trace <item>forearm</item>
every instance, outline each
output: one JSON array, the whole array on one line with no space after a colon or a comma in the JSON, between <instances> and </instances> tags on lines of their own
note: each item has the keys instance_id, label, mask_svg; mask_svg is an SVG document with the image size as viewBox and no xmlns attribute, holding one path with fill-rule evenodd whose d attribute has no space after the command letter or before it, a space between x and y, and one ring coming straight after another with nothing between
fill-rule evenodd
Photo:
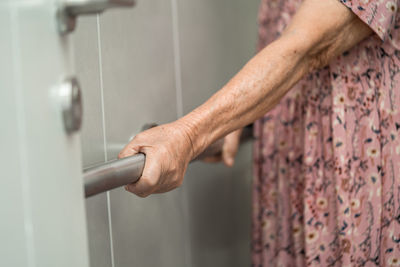
<instances>
[{"instance_id":1,"label":"forearm","mask_svg":"<svg viewBox=\"0 0 400 267\"><path fill-rule=\"evenodd\" d=\"M281 37L261 51L251 60L244 67L231 81L205 103L178 121L188 129L188 135L192 142L193 156L198 154L213 142L230 132L254 121L273 108L280 100L302 77L313 69L325 66L332 58L349 49L358 43L371 33L370 29L345 7L336 0L305 0L301 7Z\"/></svg>"}]
</instances>

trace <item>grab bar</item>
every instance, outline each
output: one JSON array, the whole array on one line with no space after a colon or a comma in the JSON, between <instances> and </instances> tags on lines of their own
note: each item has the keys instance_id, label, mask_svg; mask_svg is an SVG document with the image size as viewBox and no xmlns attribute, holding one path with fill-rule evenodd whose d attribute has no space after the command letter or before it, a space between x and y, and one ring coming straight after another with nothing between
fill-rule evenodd
<instances>
[{"instance_id":1,"label":"grab bar","mask_svg":"<svg viewBox=\"0 0 400 267\"><path fill-rule=\"evenodd\" d=\"M84 178L85 196L86 198L94 195L138 181L142 173L145 162L145 154L136 154L136 155L129 157L108 162L102 165L86 169L83 174ZM222 151L223 139L220 139L213 144L192 161L202 159L209 156L216 155ZM252 127L248 125L243 131L241 137L241 143L251 140L253 136L252 131Z\"/></svg>"}]
</instances>

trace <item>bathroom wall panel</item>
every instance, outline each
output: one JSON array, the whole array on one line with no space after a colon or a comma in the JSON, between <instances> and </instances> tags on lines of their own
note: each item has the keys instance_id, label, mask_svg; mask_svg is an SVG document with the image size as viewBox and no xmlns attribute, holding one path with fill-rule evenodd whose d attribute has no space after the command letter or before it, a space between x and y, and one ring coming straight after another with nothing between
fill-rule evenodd
<instances>
[{"instance_id":1,"label":"bathroom wall panel","mask_svg":"<svg viewBox=\"0 0 400 267\"><path fill-rule=\"evenodd\" d=\"M17 139L13 144L19 156L10 158L18 163L20 175L9 177L17 180L11 183L21 182L23 205L23 217L25 241L19 251L15 251L13 255L17 258L27 252L29 266L88 266L87 235L85 220L81 171L81 158L79 136L75 134L66 134L62 117L62 110L57 89L61 82L72 73L71 50L70 37L59 37L55 17L55 6L53 1L9 1L12 26L10 39L13 43L12 57L14 65L12 76L13 87L6 90L13 93L16 112L1 110L17 117L18 128ZM17 210L18 202L14 206L11 198L2 205L10 205ZM18 266L16 262L2 263L1 266ZM2 236L3 244L8 245L7 237ZM12 157L6 150L7 146L2 151Z\"/></svg>"},{"instance_id":2,"label":"bathroom wall panel","mask_svg":"<svg viewBox=\"0 0 400 267\"><path fill-rule=\"evenodd\" d=\"M259 0L244 1L240 0L217 0L198 1L190 0L178 0L179 27L181 55L183 99L184 113L188 112L202 103L220 88L251 58L255 51L257 31L256 20ZM184 187L187 197L186 209L191 239L192 266L229 267L250 265L251 187L251 144L242 147L237 157L236 164L231 170L221 164L213 165L202 163L196 163L189 169L184 182Z\"/></svg>"},{"instance_id":3,"label":"bathroom wall panel","mask_svg":"<svg viewBox=\"0 0 400 267\"><path fill-rule=\"evenodd\" d=\"M105 193L92 197L86 200L86 213L88 234L89 242L89 246L90 266L95 267L108 267L112 266L111 259L111 252L110 237L108 216L107 209L107 197L106 193Z\"/></svg>"},{"instance_id":4,"label":"bathroom wall panel","mask_svg":"<svg viewBox=\"0 0 400 267\"><path fill-rule=\"evenodd\" d=\"M175 120L177 116L177 109L173 47L172 22L170 1L160 0L138 1L136 8L129 10L112 11L101 17L100 26L101 52L103 71L105 114L107 145L107 155L109 159L115 158L131 136L140 132L143 125L147 123L163 123ZM121 267L136 266L146 267L157 266L169 267L189 266L185 261L185 236L181 233L185 226L182 210L182 194L179 190L163 195L155 195L145 199L141 199L126 192L122 189L118 189L111 192L111 207L115 266Z\"/></svg>"},{"instance_id":5,"label":"bathroom wall panel","mask_svg":"<svg viewBox=\"0 0 400 267\"><path fill-rule=\"evenodd\" d=\"M137 2L137 6L132 9L108 11L100 16L99 32L97 32L96 16L79 18L75 39L75 53L76 71L83 87L85 114L82 136L84 165L87 166L114 158L133 135L139 133L144 123L165 123L176 119L178 106L175 79L171 1L147 0ZM189 167L183 187L167 194L150 196L144 200L119 189L110 192L111 205L114 267L135 266L145 267L150 266L200 266L249 266L251 157L251 146L247 145L241 148L236 165L232 170L219 165L193 164ZM178 0L178 7L184 106L184 113L188 112L205 100L228 80L254 53L256 30L256 11L259 1L229 0L208 1ZM109 241L106 194L86 200L91 266L112 266L111 249ZM102 115L103 110L104 115L107 152L104 156ZM101 103L101 84L103 89L104 110ZM100 48L96 42L100 39Z\"/></svg>"},{"instance_id":6,"label":"bathroom wall panel","mask_svg":"<svg viewBox=\"0 0 400 267\"><path fill-rule=\"evenodd\" d=\"M177 0L178 4L181 61L182 71L183 105L185 113L189 111L203 102L224 85L255 53L257 33L257 11L260 0L207 0L203 1L187 0Z\"/></svg>"},{"instance_id":7,"label":"bathroom wall panel","mask_svg":"<svg viewBox=\"0 0 400 267\"><path fill-rule=\"evenodd\" d=\"M183 187L187 195L187 215L189 222L191 248L192 266L196 267L207 266L213 267L250 266L250 260L251 200L251 184L252 180L251 167L251 145L249 144L241 147L236 160L236 164L231 170L220 164L213 164L197 163L192 165L188 170Z\"/></svg>"},{"instance_id":8,"label":"bathroom wall panel","mask_svg":"<svg viewBox=\"0 0 400 267\"><path fill-rule=\"evenodd\" d=\"M82 143L82 160L85 167L105 162L105 156L102 114L101 85L99 58L97 15L92 16L87 16L79 17L77 27L75 31L72 35L74 43L74 50L75 72L82 88L82 92L84 113L81 133ZM107 195L105 193L92 197L86 200L86 213L89 245L90 261L91 266L100 267L107 267L111 266L111 251L109 227L107 203Z\"/></svg>"},{"instance_id":9,"label":"bathroom wall panel","mask_svg":"<svg viewBox=\"0 0 400 267\"><path fill-rule=\"evenodd\" d=\"M186 262L187 247L185 247L184 222L181 205L182 198L180 190L176 190L167 194L153 195L143 199L133 195L129 194L122 189L118 189L111 194L112 219L114 242L115 266L122 267L134 266L153 267L161 266L166 267L180 267L191 266L191 264Z\"/></svg>"},{"instance_id":10,"label":"bathroom wall panel","mask_svg":"<svg viewBox=\"0 0 400 267\"><path fill-rule=\"evenodd\" d=\"M82 160L85 167L104 162L104 141L102 115L101 82L100 72L98 39L97 16L93 15L90 16L83 16L78 18L78 24L76 29L72 35L74 44L74 50L75 72L82 88L84 114L81 133L82 143Z\"/></svg>"},{"instance_id":11,"label":"bathroom wall panel","mask_svg":"<svg viewBox=\"0 0 400 267\"><path fill-rule=\"evenodd\" d=\"M2 194L0 194L0 199L2 214L2 219L0 223L0 227L1 231L0 236L2 240L7 240L2 247L0 251L0 265L5 266L28 266L29 259L25 244L27 240L25 231L23 194L22 181L22 175L19 150L16 145L20 143L20 137L18 133L18 121L16 101L14 73L15 67L12 56L15 43L13 45L12 30L15 30L11 21L11 11L6 4L0 2L0 35L3 39L0 43L0 50L2 53L2 60L0 64L0 106L4 112L0 112L0 120L2 127L2 137L0 140L0 146L2 150L0 154L0 164L2 172L0 183ZM6 203L13 203L11 205Z\"/></svg>"},{"instance_id":12,"label":"bathroom wall panel","mask_svg":"<svg viewBox=\"0 0 400 267\"><path fill-rule=\"evenodd\" d=\"M139 1L133 9L127 10L110 11L102 16L100 22L101 51L103 71L106 130L108 158L115 158L119 152L132 136L140 132L145 123L165 123L176 119L176 97L171 18L171 9L169 1L155 0Z\"/></svg>"}]
</instances>

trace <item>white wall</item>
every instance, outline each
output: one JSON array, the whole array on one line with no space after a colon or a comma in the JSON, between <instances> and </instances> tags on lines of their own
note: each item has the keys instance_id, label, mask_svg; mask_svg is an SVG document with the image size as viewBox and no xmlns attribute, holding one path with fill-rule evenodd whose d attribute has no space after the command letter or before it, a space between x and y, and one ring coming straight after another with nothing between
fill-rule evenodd
<instances>
[{"instance_id":1,"label":"white wall","mask_svg":"<svg viewBox=\"0 0 400 267\"><path fill-rule=\"evenodd\" d=\"M145 123L164 123L174 120L198 106L228 81L254 53L257 33L256 17L259 0L138 0L137 6L130 10L109 11L103 15L79 18L77 30L74 34L76 72L83 89L85 115L82 134L83 164L87 166L113 159L133 134L138 133ZM119 189L86 200L91 266L98 267L107 266L172 267L185 266L214 267L250 266L251 162L251 146L247 145L241 148L236 167L228 169L221 165L191 164L182 187L172 192L141 199Z\"/></svg>"},{"instance_id":2,"label":"white wall","mask_svg":"<svg viewBox=\"0 0 400 267\"><path fill-rule=\"evenodd\" d=\"M1 190L0 199L0 266L24 267L38 266L42 267L53 266L63 267L78 266L88 266L87 234L81 172L80 140L77 134L66 134L62 117L62 107L58 90L62 81L71 75L72 67L69 38L60 38L55 18L56 6L53 0L32 1L20 0L1 0L0 5L0 123L0 146L1 150L0 161L0 186Z\"/></svg>"}]
</instances>

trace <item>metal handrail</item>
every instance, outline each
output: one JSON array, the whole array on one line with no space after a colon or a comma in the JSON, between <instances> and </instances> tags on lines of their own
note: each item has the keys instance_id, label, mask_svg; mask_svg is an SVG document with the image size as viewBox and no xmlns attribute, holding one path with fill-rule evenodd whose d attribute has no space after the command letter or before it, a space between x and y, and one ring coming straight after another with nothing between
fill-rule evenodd
<instances>
[{"instance_id":1,"label":"metal handrail","mask_svg":"<svg viewBox=\"0 0 400 267\"><path fill-rule=\"evenodd\" d=\"M85 187L85 196L88 197L116 188L132 183L136 182L140 179L145 163L145 154L136 154L136 155L122 159L114 160L98 166L87 169L83 172ZM223 139L220 139L209 147L195 159L193 161L201 159L221 153L223 143ZM252 131L252 127L245 127L241 136L241 143L251 140L253 136Z\"/></svg>"}]
</instances>

